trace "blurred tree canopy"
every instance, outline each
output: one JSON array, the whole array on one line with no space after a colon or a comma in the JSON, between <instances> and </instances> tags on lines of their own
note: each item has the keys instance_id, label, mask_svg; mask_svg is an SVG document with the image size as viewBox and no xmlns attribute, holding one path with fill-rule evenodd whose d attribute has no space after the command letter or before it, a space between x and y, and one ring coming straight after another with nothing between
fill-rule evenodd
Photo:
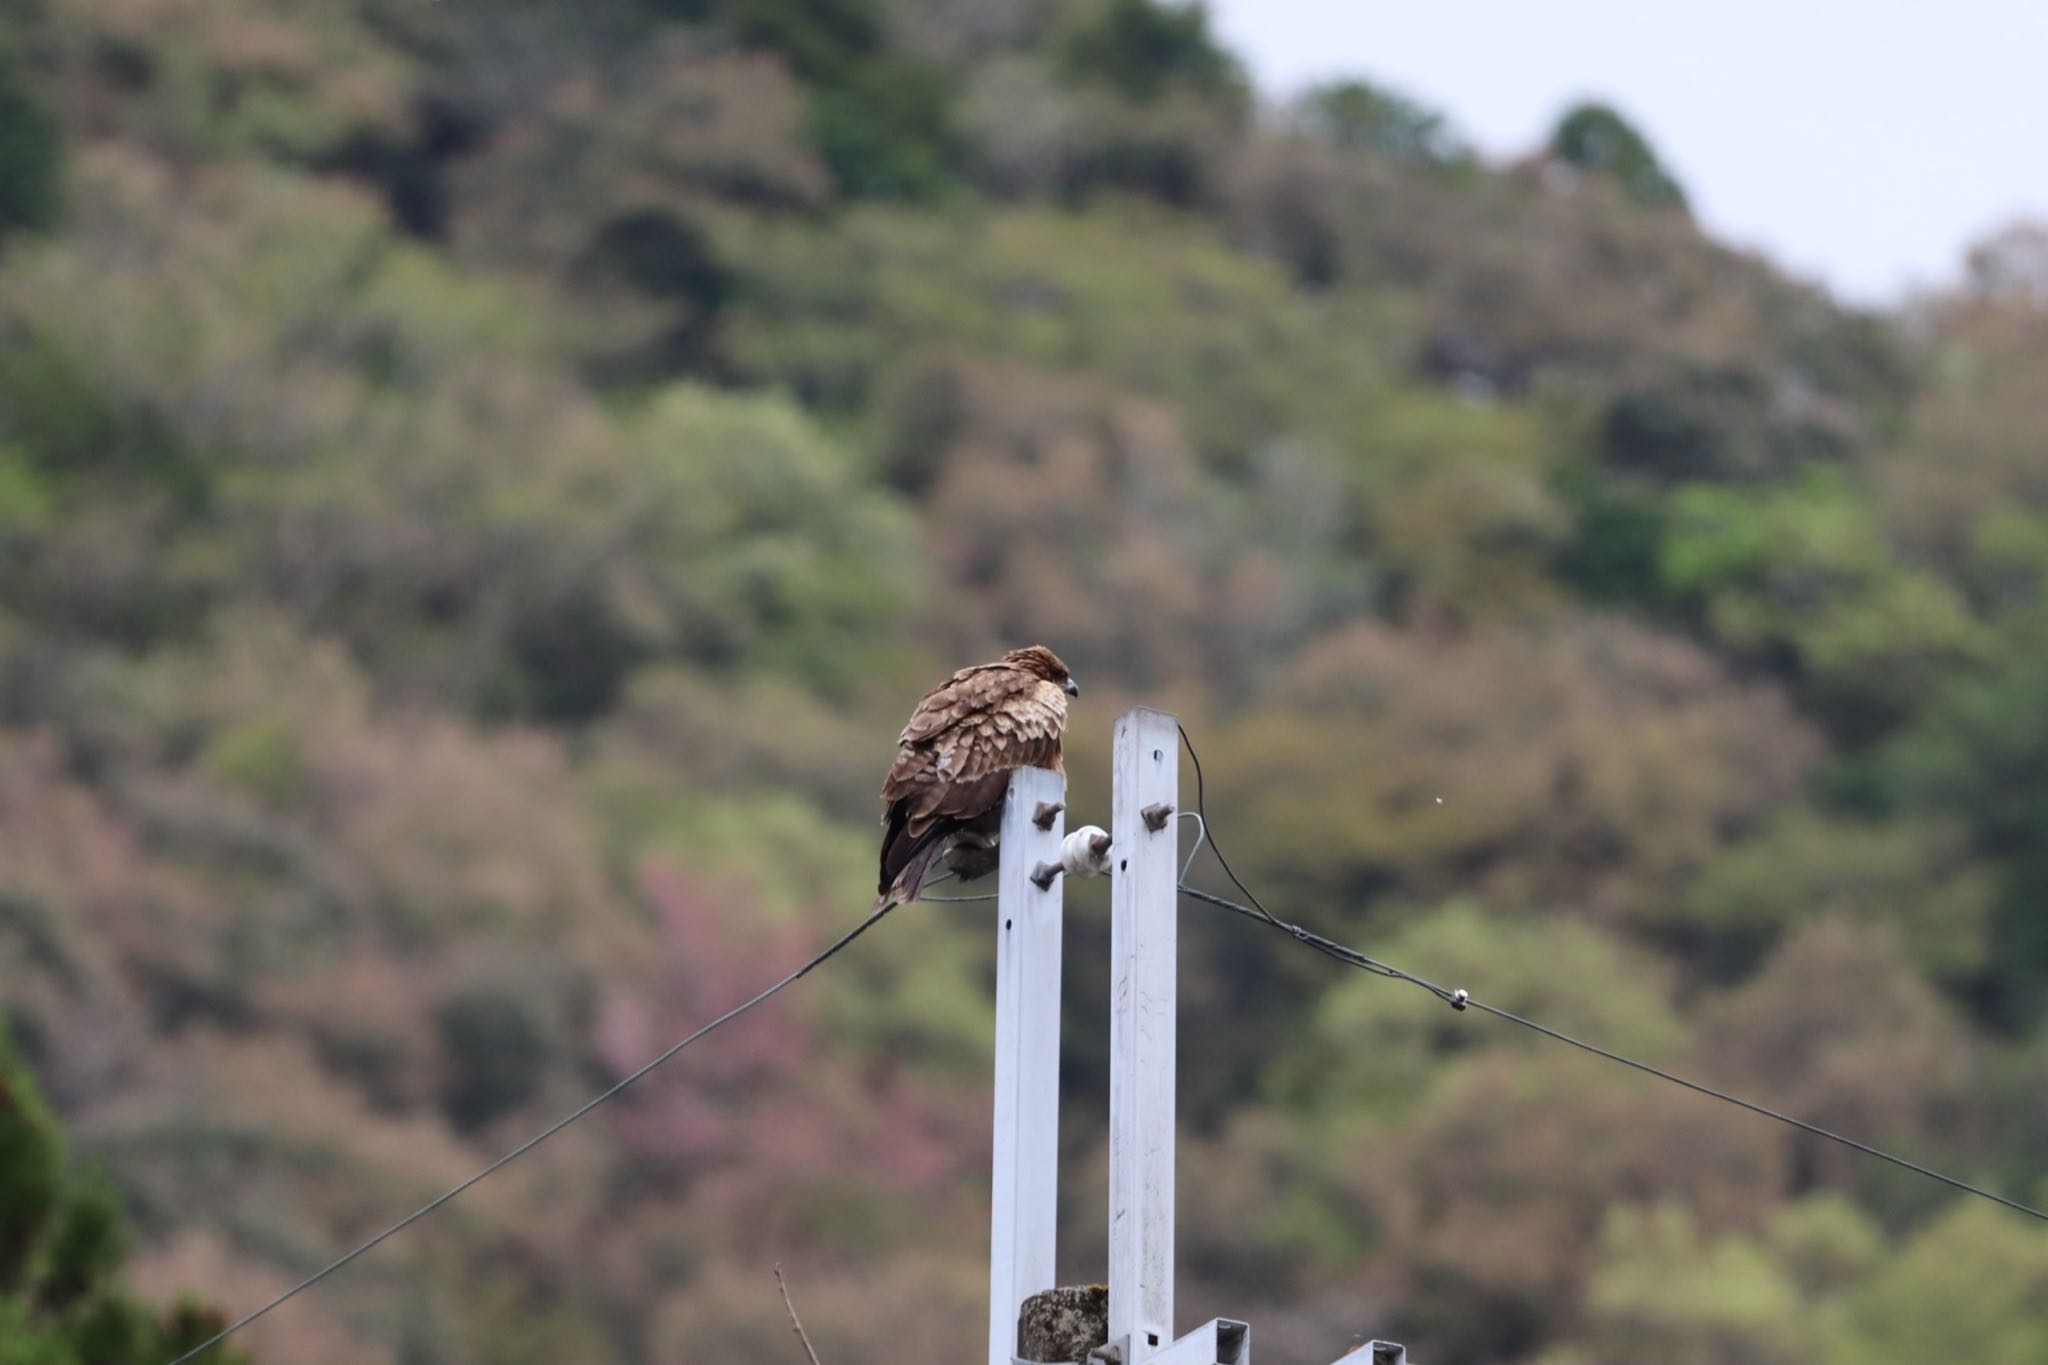
<instances>
[{"instance_id":1,"label":"blurred tree canopy","mask_svg":"<svg viewBox=\"0 0 2048 1365\"><path fill-rule=\"evenodd\" d=\"M1244 76L1236 60L1218 45L1210 32L1207 9L1203 3L1169 3L1165 0L1099 0L1073 6L1066 28L1054 37L1060 64L1071 80L1097 81L1138 102L1153 102L1177 88L1202 97L1233 96L1242 91Z\"/></svg>"},{"instance_id":2,"label":"blurred tree canopy","mask_svg":"<svg viewBox=\"0 0 2048 1365\"><path fill-rule=\"evenodd\" d=\"M62 161L61 129L55 113L32 86L27 68L5 33L0 33L0 240L22 229L46 229L55 223L61 199Z\"/></svg>"},{"instance_id":3,"label":"blurred tree canopy","mask_svg":"<svg viewBox=\"0 0 2048 1365\"><path fill-rule=\"evenodd\" d=\"M1646 207L1685 207L1686 196L1676 180L1664 168L1647 139L1616 110L1602 103L1583 103L1563 114L1551 136L1550 153L1569 165L1612 177L1631 201Z\"/></svg>"},{"instance_id":4,"label":"blurred tree canopy","mask_svg":"<svg viewBox=\"0 0 2048 1365\"><path fill-rule=\"evenodd\" d=\"M1136 700L1177 708L1202 749L1213 832L1276 909L1484 998L2013 1194L2038 1196L2048 1067L2048 234L2023 223L1982 243L1954 286L1889 312L1853 308L1704 233L1656 149L1616 109L1581 105L1525 160L1483 158L1441 113L1362 78L1264 104L1200 5L1124 0L0 0L0 1012L18 1050L0 1057L0 1362L157 1360L214 1319L179 1296L249 1307L486 1162L832 938L871 897L875 786L910 700L953 666L1035 638L1059 648L1087 683L1067 748L1075 815L1104 814L1109 716ZM1183 924L1183 1294L1253 1318L1281 1354L1329 1360L1362 1331L1446 1365L2041 1357L2041 1237L1939 1190L1355 973L1192 907ZM961 1356L983 1292L990 937L974 906L917 906L791 995L247 1333L252 1356L315 1365L763 1358L788 1342L767 1266L788 1259L821 1353L839 1365ZM1099 886L1073 891L1063 1275L1100 1277L1104 994Z\"/></svg>"},{"instance_id":5,"label":"blurred tree canopy","mask_svg":"<svg viewBox=\"0 0 2048 1365\"><path fill-rule=\"evenodd\" d=\"M889 46L883 13L875 0L719 0L717 15L745 43L780 54L809 92L808 132L842 192L858 196L913 197L932 195L946 184L954 155L948 82L940 68Z\"/></svg>"},{"instance_id":6,"label":"blurred tree canopy","mask_svg":"<svg viewBox=\"0 0 2048 1365\"><path fill-rule=\"evenodd\" d=\"M1343 151L1372 153L1415 166L1442 168L1469 164L1474 155L1442 113L1424 107L1402 94L1359 80L1343 80L1317 86L1300 97L1296 114L1303 127L1318 140Z\"/></svg>"}]
</instances>

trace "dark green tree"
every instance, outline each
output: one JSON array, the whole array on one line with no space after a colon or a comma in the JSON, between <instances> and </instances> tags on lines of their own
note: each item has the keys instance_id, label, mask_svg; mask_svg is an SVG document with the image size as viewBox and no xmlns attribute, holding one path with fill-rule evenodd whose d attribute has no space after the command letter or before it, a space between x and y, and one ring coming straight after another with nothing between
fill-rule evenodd
<instances>
[{"instance_id":1,"label":"dark green tree","mask_svg":"<svg viewBox=\"0 0 2048 1365\"><path fill-rule=\"evenodd\" d=\"M55 114L30 86L24 66L10 47L4 34L0 34L0 240L21 229L38 230L52 226L60 209L62 152L61 130Z\"/></svg>"},{"instance_id":2,"label":"dark green tree","mask_svg":"<svg viewBox=\"0 0 2048 1365\"><path fill-rule=\"evenodd\" d=\"M1468 162L1473 154L1444 116L1398 93L1363 80L1342 80L1318 86L1302 97L1297 115L1301 124L1313 137L1339 150L1372 153L1418 167L1443 168Z\"/></svg>"},{"instance_id":3,"label":"dark green tree","mask_svg":"<svg viewBox=\"0 0 2048 1365\"><path fill-rule=\"evenodd\" d=\"M1205 97L1238 97L1244 89L1243 72L1233 57L1218 45L1211 31L1206 4L1175 5L1153 0L1111 0L1090 8L1066 29L1057 42L1057 60L1071 80L1106 85L1138 103L1151 103L1178 89Z\"/></svg>"},{"instance_id":4,"label":"dark green tree","mask_svg":"<svg viewBox=\"0 0 2048 1365\"><path fill-rule=\"evenodd\" d=\"M79 1171L67 1156L60 1133L23 1059L0 1033L0 1365L158 1365L206 1340L225 1323L219 1312L185 1301L164 1314L131 1298L119 1284L126 1240L116 1196L101 1178ZM246 1358L219 1347L205 1358L208 1365L234 1365Z\"/></svg>"},{"instance_id":5,"label":"dark green tree","mask_svg":"<svg viewBox=\"0 0 2048 1365\"><path fill-rule=\"evenodd\" d=\"M1687 201L1683 189L1664 167L1646 138L1613 107L1588 101L1569 109L1555 128L1550 144L1551 155L1586 170L1613 176L1630 198L1647 207L1684 207Z\"/></svg>"},{"instance_id":6,"label":"dark green tree","mask_svg":"<svg viewBox=\"0 0 2048 1365\"><path fill-rule=\"evenodd\" d=\"M2003 869L2004 890L1993 910L1986 979L1974 1002L2000 1025L2015 1028L2037 1024L2048 1012L2048 920L2041 908L2048 893L2048 791L2040 777L2048 757L2048 715L2040 701L2048 691L2048 611L2038 607L2000 625L2000 654L1992 665L1960 676L1930 705L1919 724L1899 738L1884 757L1887 786L1910 804L1969 821L1980 850Z\"/></svg>"},{"instance_id":7,"label":"dark green tree","mask_svg":"<svg viewBox=\"0 0 2048 1365\"><path fill-rule=\"evenodd\" d=\"M875 0L726 0L721 12L724 24L748 45L778 52L810 90L809 131L814 145L843 192L858 197L923 198L944 187L956 157L957 139L952 128L952 91L944 73L926 62L891 49L883 16Z\"/></svg>"}]
</instances>

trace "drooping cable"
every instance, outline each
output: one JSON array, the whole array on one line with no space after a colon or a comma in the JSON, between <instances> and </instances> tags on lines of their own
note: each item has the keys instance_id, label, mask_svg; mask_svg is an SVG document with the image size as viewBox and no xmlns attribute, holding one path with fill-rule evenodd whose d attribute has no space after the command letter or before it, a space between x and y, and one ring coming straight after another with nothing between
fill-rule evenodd
<instances>
[{"instance_id":1,"label":"drooping cable","mask_svg":"<svg viewBox=\"0 0 2048 1365\"><path fill-rule=\"evenodd\" d=\"M894 906L885 903L810 960L748 1000L713 1019L566 1116L427 1203L218 1332L208 1340L175 1358L169 1365L184 1365L427 1215L431 1213L609 1101L685 1049L778 994L837 954L882 919Z\"/></svg>"}]
</instances>

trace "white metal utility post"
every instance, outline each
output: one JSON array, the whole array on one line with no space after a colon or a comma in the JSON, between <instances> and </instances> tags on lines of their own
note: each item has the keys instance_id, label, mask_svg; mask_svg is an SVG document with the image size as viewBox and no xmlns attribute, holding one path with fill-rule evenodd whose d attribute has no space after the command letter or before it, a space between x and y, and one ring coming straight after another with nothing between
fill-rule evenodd
<instances>
[{"instance_id":1,"label":"white metal utility post","mask_svg":"<svg viewBox=\"0 0 2048 1365\"><path fill-rule=\"evenodd\" d=\"M1178 731L1175 716L1143 707L1120 716L1115 727L1112 837L1111 1056L1109 1159L1109 1342L1123 1345L1123 1362L1136 1365L1173 1341L1177 972Z\"/></svg>"},{"instance_id":2,"label":"white metal utility post","mask_svg":"<svg viewBox=\"0 0 2048 1365\"><path fill-rule=\"evenodd\" d=\"M1033 877L1040 867L1058 864L1063 833L1064 775L1046 769L1022 769L1011 777L1000 834L989 1351L990 1365L1012 1365L1020 1306L1030 1295L1054 1287L1057 1202L1058 1121L1063 879L1048 876L1042 886Z\"/></svg>"},{"instance_id":3,"label":"white metal utility post","mask_svg":"<svg viewBox=\"0 0 2048 1365\"><path fill-rule=\"evenodd\" d=\"M1178 810L1178 723L1169 713L1138 707L1119 718L1115 728L1113 810L1107 869L1112 876L1108 1345L1124 1365L1250 1365L1250 1330L1245 1323L1215 1318L1182 1337L1174 1335L1175 1080L1177 1013ZM1086 829L1063 848L1064 778L1052 771L1032 769L1013 774L1002 824L999 880L989 1365L1014 1365L1019 1312L1027 1297L1054 1287L1063 875L1101 871L1098 858L1088 857ZM1339 1364L1398 1365L1400 1348L1376 1341Z\"/></svg>"}]
</instances>

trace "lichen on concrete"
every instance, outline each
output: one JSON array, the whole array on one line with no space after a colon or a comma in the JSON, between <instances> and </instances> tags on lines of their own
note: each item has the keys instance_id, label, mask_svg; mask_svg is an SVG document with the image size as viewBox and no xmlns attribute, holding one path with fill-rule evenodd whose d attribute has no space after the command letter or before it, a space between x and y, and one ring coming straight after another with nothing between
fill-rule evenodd
<instances>
[{"instance_id":1,"label":"lichen on concrete","mask_svg":"<svg viewBox=\"0 0 2048 1365\"><path fill-rule=\"evenodd\" d=\"M1019 1317L1017 1353L1019 1360L1056 1365L1069 1365L1084 1361L1090 1351L1107 1343L1108 1325L1108 1289L1103 1284L1054 1288L1031 1296L1023 1304Z\"/></svg>"}]
</instances>

